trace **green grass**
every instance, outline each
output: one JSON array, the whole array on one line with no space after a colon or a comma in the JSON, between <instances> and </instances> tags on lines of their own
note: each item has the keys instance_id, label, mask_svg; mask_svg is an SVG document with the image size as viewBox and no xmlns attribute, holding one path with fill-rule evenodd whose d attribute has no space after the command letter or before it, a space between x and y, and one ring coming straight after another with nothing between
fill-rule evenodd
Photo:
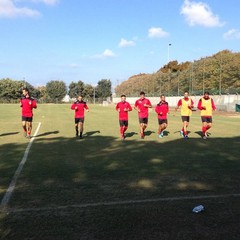
<instances>
[{"instance_id":1,"label":"green grass","mask_svg":"<svg viewBox=\"0 0 240 240\"><path fill-rule=\"evenodd\" d=\"M39 105L34 116L34 133L39 121L42 124L32 146L26 163L18 180L12 197L9 203L9 214L2 212L0 216L0 236L4 239L136 239L239 239L240 233L240 206L239 196L216 198L190 199L182 199L181 197L189 197L223 195L227 194L231 195L240 193L240 159L239 155L240 143L240 119L238 115L215 113L213 127L210 131L211 135L209 139L203 140L199 135L201 124L199 112L194 112L189 126L190 136L188 140L180 138L179 133L181 126L181 120L179 114L175 116L169 115L168 135L161 139L157 138L157 119L154 111L150 112L149 123L144 141L139 138L138 120L136 111L131 112L129 118L129 127L126 140L122 142L119 137L118 114L112 106L106 107L90 105L90 112L86 113L84 140L76 139L75 135L73 113L70 109L70 105ZM1 116L0 121L1 126L0 141L0 200L4 195L6 190L22 158L28 142L22 135L20 116L20 111L18 105L0 105ZM206 210L199 214L192 214L192 208L199 204L203 204ZM148 199L172 198L181 198L177 200L143 202ZM102 205L97 203L124 202L125 204ZM82 205L91 203L96 205L83 208Z\"/></svg>"}]
</instances>

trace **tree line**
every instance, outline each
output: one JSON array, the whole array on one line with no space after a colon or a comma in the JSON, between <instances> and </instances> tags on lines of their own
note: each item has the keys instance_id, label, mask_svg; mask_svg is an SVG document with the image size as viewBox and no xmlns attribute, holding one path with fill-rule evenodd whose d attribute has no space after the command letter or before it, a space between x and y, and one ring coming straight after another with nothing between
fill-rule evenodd
<instances>
[{"instance_id":1,"label":"tree line","mask_svg":"<svg viewBox=\"0 0 240 240\"><path fill-rule=\"evenodd\" d=\"M140 74L130 77L128 80L124 81L115 88L116 95L119 96L124 93L128 96L138 96L140 91L145 91L148 96L156 96L160 94L164 94L168 96L177 96L182 95L184 91L188 91L193 95L201 95L207 90L211 92L211 94L233 94L240 93L240 53L234 53L228 50L223 50L209 57L205 57L195 61L191 62L178 63L178 61L171 61L162 67L156 72L152 74Z\"/></svg>"},{"instance_id":2,"label":"tree line","mask_svg":"<svg viewBox=\"0 0 240 240\"><path fill-rule=\"evenodd\" d=\"M53 80L47 83L46 86L35 87L26 81L22 80L15 80L7 78L0 79L0 103L14 103L18 102L22 95L22 90L25 86L30 90L31 96L35 98L38 102L47 103L61 103L64 97L68 94L70 98L75 98L79 95L81 95L89 102L101 102L105 100L112 95L111 90L112 85L110 79L103 79L98 82L97 86L93 86L89 84L85 84L84 82L80 80L77 82L71 82L68 88L64 81L58 80Z\"/></svg>"}]
</instances>

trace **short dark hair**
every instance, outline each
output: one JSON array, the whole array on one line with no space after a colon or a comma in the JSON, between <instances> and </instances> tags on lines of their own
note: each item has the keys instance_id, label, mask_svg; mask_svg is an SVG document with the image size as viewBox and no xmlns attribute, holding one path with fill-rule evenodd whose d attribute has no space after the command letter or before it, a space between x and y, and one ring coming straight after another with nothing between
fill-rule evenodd
<instances>
[{"instance_id":1,"label":"short dark hair","mask_svg":"<svg viewBox=\"0 0 240 240\"><path fill-rule=\"evenodd\" d=\"M126 95L124 94L122 94L121 97L126 97Z\"/></svg>"},{"instance_id":2,"label":"short dark hair","mask_svg":"<svg viewBox=\"0 0 240 240\"><path fill-rule=\"evenodd\" d=\"M161 94L160 97L165 97L165 95L163 94Z\"/></svg>"},{"instance_id":3,"label":"short dark hair","mask_svg":"<svg viewBox=\"0 0 240 240\"><path fill-rule=\"evenodd\" d=\"M204 95L207 94L209 95L209 91L205 91L204 94Z\"/></svg>"},{"instance_id":4,"label":"short dark hair","mask_svg":"<svg viewBox=\"0 0 240 240\"><path fill-rule=\"evenodd\" d=\"M22 90L29 92L29 89L26 87L25 86Z\"/></svg>"},{"instance_id":5,"label":"short dark hair","mask_svg":"<svg viewBox=\"0 0 240 240\"><path fill-rule=\"evenodd\" d=\"M146 92L142 91L141 90L140 95L145 95L145 93Z\"/></svg>"}]
</instances>

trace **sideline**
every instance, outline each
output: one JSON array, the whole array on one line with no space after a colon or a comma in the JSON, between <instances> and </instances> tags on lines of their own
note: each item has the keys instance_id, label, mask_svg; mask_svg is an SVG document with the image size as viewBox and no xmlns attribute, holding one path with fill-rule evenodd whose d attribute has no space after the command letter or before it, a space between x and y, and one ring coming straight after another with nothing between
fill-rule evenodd
<instances>
[{"instance_id":1,"label":"sideline","mask_svg":"<svg viewBox=\"0 0 240 240\"><path fill-rule=\"evenodd\" d=\"M77 209L90 208L108 206L117 206L121 205L140 204L149 203L166 202L166 201L171 202L175 201L194 200L215 199L223 198L240 197L240 193L238 194L230 194L210 195L190 196L169 197L163 198L148 199L136 200L115 201L105 202L100 202L81 204L67 205L47 207L31 208L12 208L6 210L8 214L12 213L16 213L41 212L45 212L70 209Z\"/></svg>"},{"instance_id":2,"label":"sideline","mask_svg":"<svg viewBox=\"0 0 240 240\"><path fill-rule=\"evenodd\" d=\"M33 136L28 144L23 157L16 171L8 188L1 202L0 209L2 209L4 210L7 206L9 202L15 188L16 183L18 178L21 173L24 166L27 160L28 155L33 142L36 136L37 135L41 125L41 121L40 123L39 121L38 126Z\"/></svg>"}]
</instances>

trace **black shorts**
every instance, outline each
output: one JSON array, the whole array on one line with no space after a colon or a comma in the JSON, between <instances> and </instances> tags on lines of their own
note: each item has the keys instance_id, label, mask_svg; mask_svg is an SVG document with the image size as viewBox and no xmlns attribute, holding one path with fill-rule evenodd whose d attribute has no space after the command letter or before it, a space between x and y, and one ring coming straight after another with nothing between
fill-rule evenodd
<instances>
[{"instance_id":1,"label":"black shorts","mask_svg":"<svg viewBox=\"0 0 240 240\"><path fill-rule=\"evenodd\" d=\"M120 126L124 126L128 127L128 120L119 120L119 122Z\"/></svg>"},{"instance_id":2,"label":"black shorts","mask_svg":"<svg viewBox=\"0 0 240 240\"><path fill-rule=\"evenodd\" d=\"M185 121L188 122L190 121L190 116L181 116L182 120L183 123Z\"/></svg>"},{"instance_id":3,"label":"black shorts","mask_svg":"<svg viewBox=\"0 0 240 240\"><path fill-rule=\"evenodd\" d=\"M210 116L201 116L202 123L203 122L212 123L212 117Z\"/></svg>"},{"instance_id":4,"label":"black shorts","mask_svg":"<svg viewBox=\"0 0 240 240\"><path fill-rule=\"evenodd\" d=\"M75 118L75 124L80 123L78 122L84 123L84 118Z\"/></svg>"},{"instance_id":5,"label":"black shorts","mask_svg":"<svg viewBox=\"0 0 240 240\"><path fill-rule=\"evenodd\" d=\"M168 123L167 119L158 119L158 120L159 125L163 125L161 124L165 123L167 124Z\"/></svg>"},{"instance_id":6,"label":"black shorts","mask_svg":"<svg viewBox=\"0 0 240 240\"><path fill-rule=\"evenodd\" d=\"M22 121L31 122L33 121L33 117L28 117L22 116Z\"/></svg>"},{"instance_id":7,"label":"black shorts","mask_svg":"<svg viewBox=\"0 0 240 240\"><path fill-rule=\"evenodd\" d=\"M139 123L142 124L140 123L147 124L148 124L148 118L139 118Z\"/></svg>"}]
</instances>

